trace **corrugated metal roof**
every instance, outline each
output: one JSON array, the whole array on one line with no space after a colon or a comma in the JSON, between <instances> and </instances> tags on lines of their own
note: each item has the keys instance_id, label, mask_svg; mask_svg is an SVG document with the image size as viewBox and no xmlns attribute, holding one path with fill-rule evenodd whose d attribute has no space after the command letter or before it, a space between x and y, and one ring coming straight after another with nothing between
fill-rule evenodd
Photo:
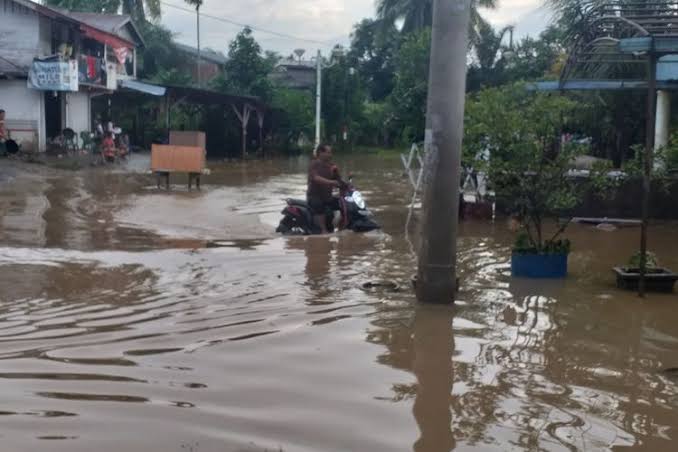
<instances>
[{"instance_id":1,"label":"corrugated metal roof","mask_svg":"<svg viewBox=\"0 0 678 452\"><path fill-rule=\"evenodd\" d=\"M316 61L310 60L304 60L300 61L287 59L285 59L278 63L277 67L296 68L301 69L299 70L310 69L315 70L317 66Z\"/></svg>"},{"instance_id":2,"label":"corrugated metal roof","mask_svg":"<svg viewBox=\"0 0 678 452\"><path fill-rule=\"evenodd\" d=\"M134 80L122 80L118 83L124 88L127 88L133 90L156 96L164 96L166 92L166 88L162 86L141 82Z\"/></svg>"},{"instance_id":3,"label":"corrugated metal roof","mask_svg":"<svg viewBox=\"0 0 678 452\"><path fill-rule=\"evenodd\" d=\"M107 32L117 34L130 20L130 15L122 15L104 14L80 12L64 12L69 16L75 19L83 22L91 26Z\"/></svg>"},{"instance_id":4,"label":"corrugated metal roof","mask_svg":"<svg viewBox=\"0 0 678 452\"><path fill-rule=\"evenodd\" d=\"M137 40L136 44L145 45L143 37L131 19L129 15L106 14L73 12L60 8L52 6L39 4L31 0L12 0L28 8L53 19L58 19L65 20L89 26L103 32L123 38L125 37L119 35L120 28L121 29L129 24Z\"/></svg>"},{"instance_id":5,"label":"corrugated metal roof","mask_svg":"<svg viewBox=\"0 0 678 452\"><path fill-rule=\"evenodd\" d=\"M129 15L105 14L81 12L74 12L66 11L64 14L76 20L99 30L122 37L120 31L128 25L132 28L133 34L137 38L139 43L144 44L143 38Z\"/></svg>"},{"instance_id":6,"label":"corrugated metal roof","mask_svg":"<svg viewBox=\"0 0 678 452\"><path fill-rule=\"evenodd\" d=\"M219 65L224 65L229 60L222 53L209 49L203 48L205 49L201 49L201 58ZM197 57L197 48L183 44L175 43L176 48L181 51Z\"/></svg>"},{"instance_id":7,"label":"corrugated metal roof","mask_svg":"<svg viewBox=\"0 0 678 452\"><path fill-rule=\"evenodd\" d=\"M19 76L28 74L28 68L21 66L14 62L9 59L0 56L0 75Z\"/></svg>"},{"instance_id":8,"label":"corrugated metal roof","mask_svg":"<svg viewBox=\"0 0 678 452\"><path fill-rule=\"evenodd\" d=\"M647 81L643 80L567 80L562 84L558 81L548 81L532 83L527 83L527 89L533 91L589 91L612 90L647 90ZM657 81L657 88L661 90L678 90L678 83L673 83L665 81Z\"/></svg>"}]
</instances>

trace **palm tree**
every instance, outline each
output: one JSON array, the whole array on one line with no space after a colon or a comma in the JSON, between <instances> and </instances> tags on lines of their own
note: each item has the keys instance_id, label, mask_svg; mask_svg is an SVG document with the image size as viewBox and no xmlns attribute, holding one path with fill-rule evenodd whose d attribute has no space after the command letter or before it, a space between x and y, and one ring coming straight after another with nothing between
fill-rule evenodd
<instances>
[{"instance_id":1,"label":"palm tree","mask_svg":"<svg viewBox=\"0 0 678 452\"><path fill-rule=\"evenodd\" d=\"M479 68L484 71L492 71L497 67L498 63L503 62L507 51L512 50L512 43L507 48L504 44L504 39L507 33L511 33L514 27L508 26L496 31L490 24L482 24L479 29L480 40L475 47L475 54Z\"/></svg>"},{"instance_id":2,"label":"palm tree","mask_svg":"<svg viewBox=\"0 0 678 452\"><path fill-rule=\"evenodd\" d=\"M123 13L131 15L135 21L144 22L148 19L159 19L161 15L161 0L120 0Z\"/></svg>"},{"instance_id":3,"label":"palm tree","mask_svg":"<svg viewBox=\"0 0 678 452\"><path fill-rule=\"evenodd\" d=\"M377 16L385 24L389 26L401 20L403 21L403 25L402 32L407 33L419 30L423 28L432 26L433 10L433 0L377 0ZM499 0L472 0L471 5L471 39L472 43L477 42L478 34L481 24L486 24L485 20L478 11L479 7L490 8L496 8Z\"/></svg>"}]
</instances>

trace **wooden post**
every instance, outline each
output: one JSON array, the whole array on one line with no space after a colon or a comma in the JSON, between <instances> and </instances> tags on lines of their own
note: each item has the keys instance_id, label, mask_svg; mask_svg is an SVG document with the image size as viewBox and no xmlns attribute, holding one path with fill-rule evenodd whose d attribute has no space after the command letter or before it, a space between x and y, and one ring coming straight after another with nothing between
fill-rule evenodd
<instances>
[{"instance_id":1,"label":"wooden post","mask_svg":"<svg viewBox=\"0 0 678 452\"><path fill-rule=\"evenodd\" d=\"M240 121L242 126L242 159L246 158L247 152L247 128L249 121L252 109L253 108L247 103L243 105L243 109L242 113L238 110L236 106L232 104L232 108Z\"/></svg>"},{"instance_id":2,"label":"wooden post","mask_svg":"<svg viewBox=\"0 0 678 452\"><path fill-rule=\"evenodd\" d=\"M164 184L167 190L169 191L170 187L170 172L160 171L156 173L157 187L159 190L164 180Z\"/></svg>"},{"instance_id":3,"label":"wooden post","mask_svg":"<svg viewBox=\"0 0 678 452\"><path fill-rule=\"evenodd\" d=\"M256 111L259 130L259 146L263 157L264 150L263 137L264 115L263 111L259 108L258 108L254 111Z\"/></svg>"},{"instance_id":4,"label":"wooden post","mask_svg":"<svg viewBox=\"0 0 678 452\"><path fill-rule=\"evenodd\" d=\"M169 92L165 97L166 121L167 136L169 140L169 135L171 127L171 119L170 115L171 103Z\"/></svg>"},{"instance_id":5,"label":"wooden post","mask_svg":"<svg viewBox=\"0 0 678 452\"><path fill-rule=\"evenodd\" d=\"M201 179L201 174L199 173L189 173L188 176L188 186L189 192L192 188L193 181L195 181L197 190L198 189L199 191L201 188L200 184L201 182L200 177Z\"/></svg>"}]
</instances>

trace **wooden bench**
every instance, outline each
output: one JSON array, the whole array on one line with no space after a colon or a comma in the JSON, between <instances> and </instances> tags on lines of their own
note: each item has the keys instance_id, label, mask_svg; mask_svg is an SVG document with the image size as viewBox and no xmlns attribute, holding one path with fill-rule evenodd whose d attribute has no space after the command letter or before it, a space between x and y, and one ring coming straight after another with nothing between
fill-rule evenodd
<instances>
[{"instance_id":1,"label":"wooden bench","mask_svg":"<svg viewBox=\"0 0 678 452\"><path fill-rule=\"evenodd\" d=\"M169 131L169 146L157 145L153 145L151 166L157 177L158 189L164 179L166 188L169 190L170 186L169 182L170 174L174 172L179 172L188 173L188 188L191 189L194 180L198 189L200 189L200 180L201 174L206 170L206 133L198 131Z\"/></svg>"},{"instance_id":2,"label":"wooden bench","mask_svg":"<svg viewBox=\"0 0 678 452\"><path fill-rule=\"evenodd\" d=\"M159 145L152 145L151 168L157 177L158 188L159 189L164 178L166 189L170 189L170 173L188 173L188 186L190 191L195 180L198 189L200 189L200 178L206 167L206 159L205 150L199 147L191 146Z\"/></svg>"}]
</instances>

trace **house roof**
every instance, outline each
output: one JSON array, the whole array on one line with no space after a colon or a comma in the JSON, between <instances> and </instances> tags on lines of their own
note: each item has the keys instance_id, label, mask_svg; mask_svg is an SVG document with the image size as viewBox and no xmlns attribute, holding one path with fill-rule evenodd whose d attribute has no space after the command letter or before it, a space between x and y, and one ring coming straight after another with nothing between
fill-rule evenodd
<instances>
[{"instance_id":1,"label":"house roof","mask_svg":"<svg viewBox=\"0 0 678 452\"><path fill-rule=\"evenodd\" d=\"M171 85L164 84L159 86L164 86L167 90L167 96L171 99L180 99L184 102L199 104L228 106L230 104L249 104L254 107L261 110L266 110L267 106L259 97L233 94L226 94L216 91L200 88Z\"/></svg>"},{"instance_id":2,"label":"house roof","mask_svg":"<svg viewBox=\"0 0 678 452\"><path fill-rule=\"evenodd\" d=\"M90 13L76 13L51 6L42 5L30 0L11 0L46 17L71 23L77 25L85 25L102 32L127 41L127 39L119 35L119 27L116 32L110 25L115 22L118 26L122 22L124 22L122 26L130 25L137 40L134 44L144 46L145 44L141 35L129 16L121 15ZM95 16L105 16L109 17L108 19L102 18L95 20ZM80 15L86 15L90 17L87 20L83 17L77 17ZM115 21L111 18L116 17Z\"/></svg>"},{"instance_id":3,"label":"house roof","mask_svg":"<svg viewBox=\"0 0 678 452\"><path fill-rule=\"evenodd\" d=\"M226 56L219 52L210 49L202 48L201 51L201 58L207 61L220 65L225 65L228 60ZM198 52L196 48L184 44L174 43L175 47L179 50L183 52L197 57Z\"/></svg>"},{"instance_id":4,"label":"house roof","mask_svg":"<svg viewBox=\"0 0 678 452\"><path fill-rule=\"evenodd\" d=\"M286 59L280 62L276 67L282 67L291 69L304 70L316 70L317 66L316 61L306 60L298 61L294 60Z\"/></svg>"},{"instance_id":5,"label":"house roof","mask_svg":"<svg viewBox=\"0 0 678 452\"><path fill-rule=\"evenodd\" d=\"M4 57L0 56L0 76L22 76L28 74L28 68L22 66Z\"/></svg>"},{"instance_id":6,"label":"house roof","mask_svg":"<svg viewBox=\"0 0 678 452\"><path fill-rule=\"evenodd\" d=\"M115 35L120 36L120 31L126 27L130 29L134 37L140 45L145 45L143 38L129 15L101 14L97 13L75 12L63 12L68 16L83 23L99 30L107 32Z\"/></svg>"}]
</instances>

